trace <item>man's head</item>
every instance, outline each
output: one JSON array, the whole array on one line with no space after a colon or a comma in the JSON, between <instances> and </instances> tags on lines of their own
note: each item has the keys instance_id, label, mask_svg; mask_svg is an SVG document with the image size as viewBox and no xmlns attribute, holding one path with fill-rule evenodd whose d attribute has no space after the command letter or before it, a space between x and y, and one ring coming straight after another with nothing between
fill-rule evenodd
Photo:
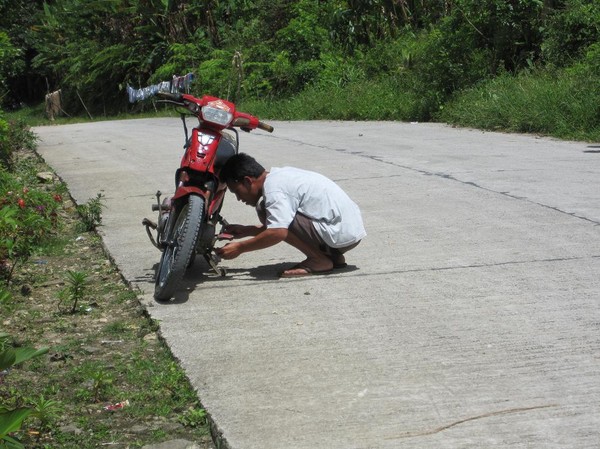
<instances>
[{"instance_id":1,"label":"man's head","mask_svg":"<svg viewBox=\"0 0 600 449\"><path fill-rule=\"evenodd\" d=\"M256 206L262 194L262 188L266 174L264 167L257 162L254 158L244 153L240 153L229 158L222 168L219 175L221 181L225 182L231 192L235 194L237 199L249 205Z\"/></svg>"}]
</instances>

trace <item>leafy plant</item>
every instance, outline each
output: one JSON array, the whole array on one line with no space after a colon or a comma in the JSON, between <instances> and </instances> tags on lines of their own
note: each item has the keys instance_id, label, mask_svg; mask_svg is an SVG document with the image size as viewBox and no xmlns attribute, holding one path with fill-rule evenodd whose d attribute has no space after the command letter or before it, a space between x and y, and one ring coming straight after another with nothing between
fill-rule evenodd
<instances>
[{"instance_id":1,"label":"leafy plant","mask_svg":"<svg viewBox=\"0 0 600 449\"><path fill-rule=\"evenodd\" d=\"M53 421L59 418L60 414L63 409L63 405L58 401L47 399L42 395L30 401L32 412L31 416L37 418L40 422L42 427L46 427Z\"/></svg>"},{"instance_id":2,"label":"leafy plant","mask_svg":"<svg viewBox=\"0 0 600 449\"><path fill-rule=\"evenodd\" d=\"M82 220L82 230L87 231L92 231L102 223L102 210L105 206L103 203L104 196L99 192L96 197L88 200L88 202L77 206L77 210Z\"/></svg>"},{"instance_id":3,"label":"leafy plant","mask_svg":"<svg viewBox=\"0 0 600 449\"><path fill-rule=\"evenodd\" d=\"M458 94L437 116L444 121L461 125L494 130L502 129L517 132L531 132L548 134L563 138L583 137L595 142L600 138L600 125L598 118L600 111L600 77L593 72L590 66L574 66L571 70L560 70L556 72L524 73L514 76L506 74ZM582 89L583 84L588 88Z\"/></svg>"},{"instance_id":4,"label":"leafy plant","mask_svg":"<svg viewBox=\"0 0 600 449\"><path fill-rule=\"evenodd\" d=\"M32 409L24 407L16 408L11 410L5 407L0 407L0 443L3 442L5 447L15 449L20 449L24 447L19 441L11 437L10 434L19 430L23 421L33 413ZM13 366L17 365L33 358L38 357L48 352L48 348L35 349L30 347L13 348L8 342L10 335L0 331L0 371L5 370Z\"/></svg>"},{"instance_id":5,"label":"leafy plant","mask_svg":"<svg viewBox=\"0 0 600 449\"><path fill-rule=\"evenodd\" d=\"M10 337L7 333L1 332L0 337L1 347L3 348L0 352L0 370L4 370L29 360L35 357L38 357L48 352L48 348L35 349L30 347L26 347L14 348L6 343Z\"/></svg>"},{"instance_id":6,"label":"leafy plant","mask_svg":"<svg viewBox=\"0 0 600 449\"><path fill-rule=\"evenodd\" d=\"M205 409L201 408L190 408L178 417L179 422L183 425L187 427L198 427L202 426L206 424L206 418L207 414Z\"/></svg>"},{"instance_id":7,"label":"leafy plant","mask_svg":"<svg viewBox=\"0 0 600 449\"><path fill-rule=\"evenodd\" d=\"M84 272L68 270L67 273L67 285L59 294L59 309L64 300L71 302L71 306L70 313L76 313L79 301L83 299L87 293L88 279L88 274Z\"/></svg>"},{"instance_id":8,"label":"leafy plant","mask_svg":"<svg viewBox=\"0 0 600 449\"><path fill-rule=\"evenodd\" d=\"M111 394L111 388L114 382L114 375L103 366L96 362L87 362L74 370L74 374L81 380L83 387L77 391L76 395L80 401L89 401L97 403Z\"/></svg>"},{"instance_id":9,"label":"leafy plant","mask_svg":"<svg viewBox=\"0 0 600 449\"><path fill-rule=\"evenodd\" d=\"M105 370L101 369L92 373L92 382L93 380L92 389L93 399L96 403L99 401L103 394L113 382L113 376Z\"/></svg>"},{"instance_id":10,"label":"leafy plant","mask_svg":"<svg viewBox=\"0 0 600 449\"><path fill-rule=\"evenodd\" d=\"M9 91L7 84L7 80L16 76L23 71L25 65L22 57L23 51L17 46L14 45L7 33L4 30L0 32L0 101L3 101ZM0 161L3 157L3 149L0 142Z\"/></svg>"},{"instance_id":11,"label":"leafy plant","mask_svg":"<svg viewBox=\"0 0 600 449\"><path fill-rule=\"evenodd\" d=\"M0 166L8 167L11 162L13 149L8 138L8 133L9 127L8 123L4 118L4 114L2 110L0 110Z\"/></svg>"},{"instance_id":12,"label":"leafy plant","mask_svg":"<svg viewBox=\"0 0 600 449\"><path fill-rule=\"evenodd\" d=\"M24 420L32 413L31 409L23 407L11 410L1 407L0 408L0 443L8 449L23 449L24 447L19 441L11 437L10 434L19 430Z\"/></svg>"}]
</instances>

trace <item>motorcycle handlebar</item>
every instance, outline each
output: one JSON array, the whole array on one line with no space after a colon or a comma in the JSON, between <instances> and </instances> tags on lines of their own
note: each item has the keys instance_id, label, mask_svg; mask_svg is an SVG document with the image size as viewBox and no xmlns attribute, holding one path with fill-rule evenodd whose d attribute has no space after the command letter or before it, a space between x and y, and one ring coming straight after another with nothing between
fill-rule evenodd
<instances>
[{"instance_id":1,"label":"motorcycle handlebar","mask_svg":"<svg viewBox=\"0 0 600 449\"><path fill-rule=\"evenodd\" d=\"M158 91L157 96L166 100L181 104L185 103L184 102L184 95L181 93L159 92ZM234 122L234 126L238 126L242 127L250 122L250 116L242 113L243 116L238 118ZM258 121L257 128L261 129L270 133L274 131L273 127L263 122ZM254 117L253 120L257 120Z\"/></svg>"},{"instance_id":2,"label":"motorcycle handlebar","mask_svg":"<svg viewBox=\"0 0 600 449\"><path fill-rule=\"evenodd\" d=\"M274 131L274 128L271 126L265 123L259 121L257 128L258 126L258 128L268 132L271 133Z\"/></svg>"}]
</instances>

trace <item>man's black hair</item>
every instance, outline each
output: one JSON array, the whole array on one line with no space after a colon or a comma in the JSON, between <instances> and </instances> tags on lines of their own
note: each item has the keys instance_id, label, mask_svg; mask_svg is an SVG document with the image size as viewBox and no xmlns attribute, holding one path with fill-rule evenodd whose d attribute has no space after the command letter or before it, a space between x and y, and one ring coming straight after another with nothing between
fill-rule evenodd
<instances>
[{"instance_id":1,"label":"man's black hair","mask_svg":"<svg viewBox=\"0 0 600 449\"><path fill-rule=\"evenodd\" d=\"M222 182L239 182L247 176L257 178L265 171L265 168L252 157L244 153L238 153L227 160L220 172L219 177Z\"/></svg>"}]
</instances>

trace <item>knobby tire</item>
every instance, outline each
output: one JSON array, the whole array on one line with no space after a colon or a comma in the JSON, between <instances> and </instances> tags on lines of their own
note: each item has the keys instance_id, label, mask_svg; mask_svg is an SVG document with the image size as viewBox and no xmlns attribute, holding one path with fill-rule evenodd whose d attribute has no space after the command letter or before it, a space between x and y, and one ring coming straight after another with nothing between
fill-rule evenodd
<instances>
[{"instance_id":1,"label":"knobby tire","mask_svg":"<svg viewBox=\"0 0 600 449\"><path fill-rule=\"evenodd\" d=\"M196 195L190 195L186 204L182 206L173 224L170 228L167 240L168 244L163 253L156 272L155 299L161 301L169 300L175 293L195 252L197 239L203 222L204 208L204 199Z\"/></svg>"}]
</instances>

